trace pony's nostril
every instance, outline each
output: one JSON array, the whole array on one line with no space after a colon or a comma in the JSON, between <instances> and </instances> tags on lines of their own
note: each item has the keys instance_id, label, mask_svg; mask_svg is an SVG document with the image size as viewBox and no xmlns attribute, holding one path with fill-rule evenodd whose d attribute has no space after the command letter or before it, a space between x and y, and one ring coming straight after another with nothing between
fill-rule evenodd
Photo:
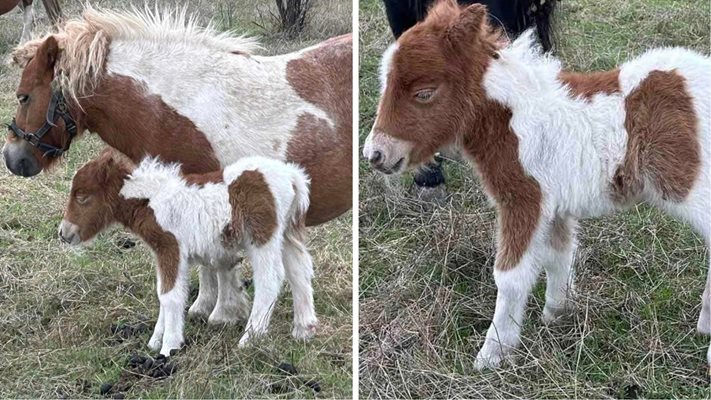
<instances>
[{"instance_id":1,"label":"pony's nostril","mask_svg":"<svg viewBox=\"0 0 711 400\"><path fill-rule=\"evenodd\" d=\"M378 164L382 162L382 152L375 150L369 160L370 163L373 164Z\"/></svg>"}]
</instances>

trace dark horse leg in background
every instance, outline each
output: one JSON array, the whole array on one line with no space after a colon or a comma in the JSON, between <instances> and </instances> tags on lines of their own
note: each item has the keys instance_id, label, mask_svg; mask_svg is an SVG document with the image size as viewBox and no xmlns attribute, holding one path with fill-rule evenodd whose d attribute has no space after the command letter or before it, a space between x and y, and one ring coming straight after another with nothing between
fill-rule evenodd
<instances>
[{"instance_id":1,"label":"dark horse leg in background","mask_svg":"<svg viewBox=\"0 0 711 400\"><path fill-rule=\"evenodd\" d=\"M551 51L553 45L552 30L553 13L558 0L457 0L461 4L481 3L488 7L490 20L494 26L502 26L511 37L516 37L528 28L535 27L539 41L545 52ZM389 24L393 34L397 38L405 31L424 18L433 0L383 0ZM444 183L445 179L441 168L441 160L435 160L416 172L413 177L417 186L424 187L434 187Z\"/></svg>"}]
</instances>

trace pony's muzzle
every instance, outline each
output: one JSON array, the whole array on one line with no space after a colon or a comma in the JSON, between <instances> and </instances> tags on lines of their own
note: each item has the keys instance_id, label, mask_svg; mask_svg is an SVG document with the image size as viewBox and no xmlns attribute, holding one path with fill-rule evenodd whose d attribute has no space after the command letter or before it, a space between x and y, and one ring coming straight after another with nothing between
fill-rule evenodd
<instances>
[{"instance_id":1,"label":"pony's muzzle","mask_svg":"<svg viewBox=\"0 0 711 400\"><path fill-rule=\"evenodd\" d=\"M58 233L60 240L64 243L71 245L76 245L80 243L81 239L79 234L79 230L78 226L66 220L62 220L59 226Z\"/></svg>"},{"instance_id":2,"label":"pony's muzzle","mask_svg":"<svg viewBox=\"0 0 711 400\"><path fill-rule=\"evenodd\" d=\"M3 148L3 156L7 169L13 174L18 176L29 177L37 175L41 170L41 166L30 149L26 149L25 143L14 142L16 143L7 143Z\"/></svg>"}]
</instances>

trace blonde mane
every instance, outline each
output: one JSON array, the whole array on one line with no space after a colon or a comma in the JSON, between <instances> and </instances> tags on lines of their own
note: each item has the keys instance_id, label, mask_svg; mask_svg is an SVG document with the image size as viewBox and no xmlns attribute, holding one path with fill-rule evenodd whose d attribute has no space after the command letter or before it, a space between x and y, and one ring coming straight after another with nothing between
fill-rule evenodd
<instances>
[{"instance_id":1,"label":"blonde mane","mask_svg":"<svg viewBox=\"0 0 711 400\"><path fill-rule=\"evenodd\" d=\"M197 18L193 15L188 16L186 7L175 9L145 9L141 11L134 7L128 11L116 11L94 8L87 4L81 17L70 19L63 24L57 33L51 33L22 44L13 51L11 62L24 68L34 56L38 48L49 36L53 36L59 44L60 52L54 72L65 95L77 101L79 97L91 95L103 73L111 40L138 40L184 46L189 45L212 49L217 52L250 54L261 48L255 39L243 36L236 36L229 32L218 32L210 25L203 27L198 25Z\"/></svg>"}]
</instances>

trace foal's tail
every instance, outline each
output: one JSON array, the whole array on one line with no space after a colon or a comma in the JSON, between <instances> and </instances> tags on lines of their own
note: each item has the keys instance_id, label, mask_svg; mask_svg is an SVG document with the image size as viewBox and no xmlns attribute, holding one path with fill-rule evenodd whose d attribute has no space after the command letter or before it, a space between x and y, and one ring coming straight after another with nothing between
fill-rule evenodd
<instances>
[{"instance_id":1,"label":"foal's tail","mask_svg":"<svg viewBox=\"0 0 711 400\"><path fill-rule=\"evenodd\" d=\"M305 222L306 216L310 203L309 190L310 182L310 178L301 167L293 165L293 172L291 181L294 192L294 199L291 207L290 214L292 219L287 230L287 235L296 235L296 238L302 238L305 230Z\"/></svg>"}]
</instances>

